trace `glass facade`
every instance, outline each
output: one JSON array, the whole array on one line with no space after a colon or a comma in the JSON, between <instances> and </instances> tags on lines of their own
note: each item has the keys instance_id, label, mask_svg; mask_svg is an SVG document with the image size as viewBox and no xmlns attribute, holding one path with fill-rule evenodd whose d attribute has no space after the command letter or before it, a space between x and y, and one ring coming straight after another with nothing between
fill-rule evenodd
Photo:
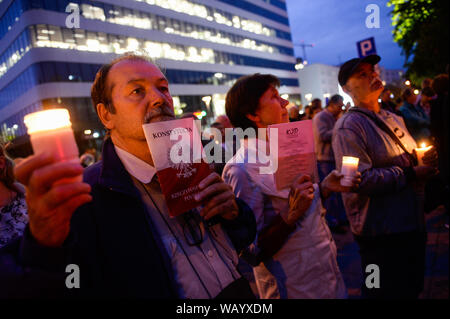
<instances>
[{"instance_id":1,"label":"glass facade","mask_svg":"<svg viewBox=\"0 0 450 319\"><path fill-rule=\"evenodd\" d=\"M251 3L244 0L238 0L240 1L232 0L217 0L245 10L251 12L255 13L259 15L277 22L288 26L289 24L288 18L286 17L281 16L268 10Z\"/></svg>"},{"instance_id":2,"label":"glass facade","mask_svg":"<svg viewBox=\"0 0 450 319\"><path fill-rule=\"evenodd\" d=\"M29 36L29 32L22 32L4 52L0 56L0 78L13 66L32 48L31 44L31 40Z\"/></svg>"},{"instance_id":3,"label":"glass facade","mask_svg":"<svg viewBox=\"0 0 450 319\"><path fill-rule=\"evenodd\" d=\"M5 34L11 29L15 22L17 22L23 11L22 1L15 0L11 4L5 12L0 18L0 39L2 39Z\"/></svg>"},{"instance_id":4,"label":"glass facade","mask_svg":"<svg viewBox=\"0 0 450 319\"><path fill-rule=\"evenodd\" d=\"M146 55L154 59L167 59L200 63L239 65L261 67L293 71L295 70L295 64L273 60L252 57L213 50L209 48L203 47L188 46L171 43L164 43L120 35L108 34L100 32L93 32L81 29L72 29L49 25L36 25L29 26L27 31L24 31L0 57L0 78L32 48L38 48L42 47L95 52L123 54L129 52L133 52Z\"/></svg>"},{"instance_id":5,"label":"glass facade","mask_svg":"<svg viewBox=\"0 0 450 319\"><path fill-rule=\"evenodd\" d=\"M276 0L261 0L263 1L270 4L275 6L286 11L287 11L286 3L282 1Z\"/></svg>"},{"instance_id":6,"label":"glass facade","mask_svg":"<svg viewBox=\"0 0 450 319\"><path fill-rule=\"evenodd\" d=\"M15 0L1 18L0 29L0 40L11 27L19 18L24 11L35 9L42 9L59 12L66 12L66 8L70 5L78 8L83 17L90 19L98 19L109 22L122 24L120 23L127 20L133 20L141 27L150 26L155 15L151 15L151 5L178 12L198 17L203 19L246 31L257 34L291 40L291 33L274 28L268 26L256 21L252 20L215 8L192 1L184 0L131 0L148 4L147 12L138 11L119 6L112 5L98 1L78 0ZM257 6L243 1L222 1L235 6L253 12L262 10L269 15L273 13ZM275 15L285 21L288 26L287 18Z\"/></svg>"},{"instance_id":7,"label":"glass facade","mask_svg":"<svg viewBox=\"0 0 450 319\"><path fill-rule=\"evenodd\" d=\"M129 8L115 6L106 13L105 10L108 10L107 5L96 3L91 4L87 1L79 6L82 16L88 19L92 19L104 21L116 24L132 26L137 28L157 30L172 34L219 43L265 52L286 54L287 55L293 55L293 49L288 47L284 47L226 32L212 28L175 19L159 15L128 9Z\"/></svg>"},{"instance_id":8,"label":"glass facade","mask_svg":"<svg viewBox=\"0 0 450 319\"><path fill-rule=\"evenodd\" d=\"M7 119L3 121L0 127L0 135L3 139L3 141L9 141L14 139L15 137L25 135L27 131L25 125L23 121L24 116L29 113L36 112L42 110L42 102L40 101L35 103L24 108Z\"/></svg>"},{"instance_id":9,"label":"glass facade","mask_svg":"<svg viewBox=\"0 0 450 319\"><path fill-rule=\"evenodd\" d=\"M56 82L93 82L95 75L101 66L98 64L55 62L40 62L32 65L23 72L4 88L0 90L0 106L6 106L34 86L45 83ZM234 74L207 72L191 71L172 69L168 69L164 71L170 84L195 84L218 85L226 85L231 86L235 80L245 74ZM297 86L298 79L280 78L281 85L290 86Z\"/></svg>"}]
</instances>

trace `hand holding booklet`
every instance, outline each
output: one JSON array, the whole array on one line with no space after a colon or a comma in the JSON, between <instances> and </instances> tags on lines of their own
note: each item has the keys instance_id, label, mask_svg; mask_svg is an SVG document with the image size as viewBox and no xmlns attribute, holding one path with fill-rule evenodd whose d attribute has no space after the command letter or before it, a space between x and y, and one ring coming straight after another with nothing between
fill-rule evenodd
<instances>
[{"instance_id":1,"label":"hand holding booklet","mask_svg":"<svg viewBox=\"0 0 450 319\"><path fill-rule=\"evenodd\" d=\"M317 165L314 147L314 138L312 124L312 120L306 120L297 122L269 125L269 131L274 128L278 128L278 169L274 174L275 182L277 189L281 190L289 187L300 174L309 174L314 182L317 175Z\"/></svg>"},{"instance_id":2,"label":"hand holding booklet","mask_svg":"<svg viewBox=\"0 0 450 319\"><path fill-rule=\"evenodd\" d=\"M188 211L193 208L197 207L200 203L194 200L194 195L199 192L199 183L211 173L210 167L204 160L204 155L199 132L195 124L193 119L187 118L186 119L174 120L144 124L143 128L150 150L159 181L168 206L170 216L174 217Z\"/></svg>"}]
</instances>

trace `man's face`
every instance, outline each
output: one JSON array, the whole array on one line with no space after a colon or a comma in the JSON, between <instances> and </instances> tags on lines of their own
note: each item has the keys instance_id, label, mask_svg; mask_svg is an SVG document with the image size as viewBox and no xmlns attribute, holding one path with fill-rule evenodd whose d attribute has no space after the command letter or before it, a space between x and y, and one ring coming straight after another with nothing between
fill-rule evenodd
<instances>
[{"instance_id":1,"label":"man's face","mask_svg":"<svg viewBox=\"0 0 450 319\"><path fill-rule=\"evenodd\" d=\"M343 100L341 99L336 103L330 103L330 108L329 108L332 114L336 116L342 111L342 107L344 106Z\"/></svg>"},{"instance_id":2,"label":"man's face","mask_svg":"<svg viewBox=\"0 0 450 319\"><path fill-rule=\"evenodd\" d=\"M374 66L368 63L362 63L348 80L344 87L344 91L350 95L354 100L363 101L368 101L374 99L378 99L380 94L383 89L383 86L378 74L375 71Z\"/></svg>"},{"instance_id":3,"label":"man's face","mask_svg":"<svg viewBox=\"0 0 450 319\"><path fill-rule=\"evenodd\" d=\"M290 102L280 97L278 90L274 87L270 86L262 96L259 100L258 108L255 113L257 118L254 123L259 127L265 128L266 127L273 124L285 123L289 122L289 117L287 112L286 107Z\"/></svg>"},{"instance_id":4,"label":"man's face","mask_svg":"<svg viewBox=\"0 0 450 319\"><path fill-rule=\"evenodd\" d=\"M129 139L141 141L145 141L145 136L142 127L144 123L156 122L175 119L172 97L169 92L168 81L157 67L149 62L137 60L123 60L113 66L108 74L106 87L111 93L111 100L116 112L109 114L111 134L123 140Z\"/></svg>"}]
</instances>

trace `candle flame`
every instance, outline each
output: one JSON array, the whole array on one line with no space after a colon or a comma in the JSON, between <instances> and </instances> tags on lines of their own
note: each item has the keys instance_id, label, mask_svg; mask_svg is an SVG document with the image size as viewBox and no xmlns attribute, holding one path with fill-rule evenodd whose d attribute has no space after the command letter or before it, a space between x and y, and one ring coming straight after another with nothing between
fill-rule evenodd
<instances>
[{"instance_id":1,"label":"candle flame","mask_svg":"<svg viewBox=\"0 0 450 319\"><path fill-rule=\"evenodd\" d=\"M27 127L28 134L32 134L32 133L52 130L69 127L71 127L70 116L68 110L61 108L56 109L51 109L28 114L24 117L24 121Z\"/></svg>"},{"instance_id":2,"label":"candle flame","mask_svg":"<svg viewBox=\"0 0 450 319\"><path fill-rule=\"evenodd\" d=\"M426 146L426 142L425 144L424 142L420 144L421 149L422 148L425 148Z\"/></svg>"},{"instance_id":3,"label":"candle flame","mask_svg":"<svg viewBox=\"0 0 450 319\"><path fill-rule=\"evenodd\" d=\"M348 164L355 165L357 166L359 162L359 158L348 156L343 156L342 160L342 164Z\"/></svg>"}]
</instances>

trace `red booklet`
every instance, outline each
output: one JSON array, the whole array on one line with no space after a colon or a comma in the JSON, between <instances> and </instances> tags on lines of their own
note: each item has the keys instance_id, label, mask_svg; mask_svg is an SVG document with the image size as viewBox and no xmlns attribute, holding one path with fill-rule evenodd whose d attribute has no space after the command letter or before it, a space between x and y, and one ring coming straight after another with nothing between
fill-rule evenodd
<instances>
[{"instance_id":1,"label":"red booklet","mask_svg":"<svg viewBox=\"0 0 450 319\"><path fill-rule=\"evenodd\" d=\"M194 195L199 192L199 183L211 173L211 169L204 159L204 154L201 142L199 131L193 119L184 119L152 123L143 125L145 136L151 152L154 165L157 170L157 175L168 206L170 216L174 217L188 211L193 208L197 207L200 203L194 199Z\"/></svg>"}]
</instances>

